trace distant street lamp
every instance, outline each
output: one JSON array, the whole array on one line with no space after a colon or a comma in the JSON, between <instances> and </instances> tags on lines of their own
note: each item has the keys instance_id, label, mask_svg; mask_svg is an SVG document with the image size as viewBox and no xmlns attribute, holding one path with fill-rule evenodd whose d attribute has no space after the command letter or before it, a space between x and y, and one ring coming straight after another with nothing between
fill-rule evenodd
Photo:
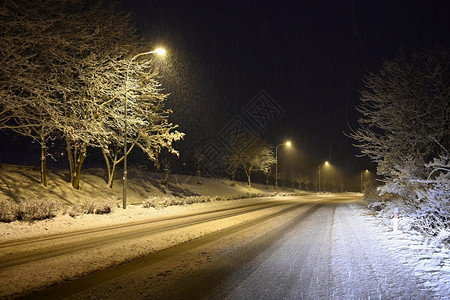
<instances>
[{"instance_id":1,"label":"distant street lamp","mask_svg":"<svg viewBox=\"0 0 450 300\"><path fill-rule=\"evenodd\" d=\"M126 74L125 87L125 101L124 124L124 161L123 184L123 209L126 209L126 205L127 179L127 153L128 149L127 144L127 120L128 116L127 112L128 108L128 99L127 95L128 93L128 89L129 73L132 62L137 58L144 55L154 54L161 55L165 55L166 51L161 48L151 51L140 53L134 56L129 62L127 66Z\"/></svg>"},{"instance_id":2,"label":"distant street lamp","mask_svg":"<svg viewBox=\"0 0 450 300\"><path fill-rule=\"evenodd\" d=\"M319 193L321 189L321 168L322 164L319 164L319 169L318 167L319 173ZM326 160L323 164L324 166L328 166L329 164L328 160L327 162Z\"/></svg>"},{"instance_id":3,"label":"distant street lamp","mask_svg":"<svg viewBox=\"0 0 450 300\"><path fill-rule=\"evenodd\" d=\"M365 171L361 171L360 174L360 190L362 194L363 192L363 173L366 174L370 173L369 172L369 171L367 168Z\"/></svg>"},{"instance_id":4,"label":"distant street lamp","mask_svg":"<svg viewBox=\"0 0 450 300\"><path fill-rule=\"evenodd\" d=\"M278 183L278 156L277 152L279 147L282 146L284 146L291 147L291 143L290 141L286 141L285 143L280 144L276 146L276 163L275 180L275 191L277 191Z\"/></svg>"}]
</instances>

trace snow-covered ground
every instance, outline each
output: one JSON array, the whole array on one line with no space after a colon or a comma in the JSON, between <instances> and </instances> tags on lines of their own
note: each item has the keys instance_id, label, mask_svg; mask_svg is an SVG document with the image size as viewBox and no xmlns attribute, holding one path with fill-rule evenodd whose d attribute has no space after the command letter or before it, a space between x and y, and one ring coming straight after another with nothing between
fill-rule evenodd
<instances>
[{"instance_id":1,"label":"snow-covered ground","mask_svg":"<svg viewBox=\"0 0 450 300\"><path fill-rule=\"evenodd\" d=\"M152 238L151 242L147 239L135 240L93 249L70 258L52 258L42 262L35 262L20 266L0 270L0 297L24 290L28 290L47 284L81 275L98 268L104 268L149 253L191 240L230 226L244 222L256 216L243 215L235 218L231 221L211 223L209 227L201 226L193 227L175 234L165 234ZM434 293L436 298L446 299L450 298L450 250L442 245L413 232L392 231L383 220L377 219L370 211L358 204L351 204L352 214L347 216L348 222L354 222L376 236L376 240L406 266L414 270L416 277L421 279L421 283ZM251 199L215 202L171 207L160 210L144 208L138 204L137 192L132 192L134 205L129 205L127 210L118 208L108 215L84 215L73 218L67 215L59 215L52 219L32 223L22 222L0 223L0 246L6 242L14 240L101 227L178 215L187 215L192 213L230 207L240 203L244 204L259 201L259 199ZM209 195L237 194L250 191L243 185L237 185L236 190L231 190L226 182L206 180L201 188ZM10 174L7 180L3 177L1 189L5 198L15 190L12 184L7 185L3 184L8 180L19 180ZM48 188L47 193L59 197L66 194L73 195L75 192L67 192L60 187L56 192ZM152 194L151 191L161 194L161 189L150 186L141 186ZM27 198L27 188L20 188L20 197ZM184 178L184 189L189 191L188 178ZM321 195L320 199L332 199L335 195ZM84 183L90 189L101 183ZM0 257L12 254L0 249ZM36 196L35 190L28 188L29 192ZM255 188L249 192L256 192L264 190ZM345 242L345 236L340 236L340 240ZM380 265L387 263L380 261Z\"/></svg>"},{"instance_id":2,"label":"snow-covered ground","mask_svg":"<svg viewBox=\"0 0 450 300\"><path fill-rule=\"evenodd\" d=\"M273 244L265 251L228 278L222 292L218 298L235 299L409 299L446 299L449 295L449 277L443 266L447 264L443 257L433 257L433 263L417 264L430 249L419 243L412 243L406 240L402 234L393 234L377 220L372 219L358 204L353 203L340 205L335 208L331 202L314 212L299 223L287 234ZM431 265L435 265L432 269L428 269ZM441 251L443 256L447 252Z\"/></svg>"},{"instance_id":3,"label":"snow-covered ground","mask_svg":"<svg viewBox=\"0 0 450 300\"><path fill-rule=\"evenodd\" d=\"M351 206L352 210L350 214L346 214L346 221L352 223L353 231L360 239L363 244L371 240L374 244L371 246L364 245L365 248L372 248L372 253L376 254L375 249L382 247L392 253L391 259L396 259L400 260L392 263L413 269L416 281L433 292L435 298L442 299L450 299L450 249L439 243L434 242L418 233L413 231L405 232L398 230L394 232L392 228L385 224L392 224L392 219L384 219L376 218L366 208L352 204ZM396 281L396 272L389 274L385 274L387 283ZM380 261L376 264L378 268L384 268L381 266L389 265L390 261ZM376 239L371 239L363 236L370 233L374 235ZM341 244L345 243L345 235L338 238ZM420 299L419 295L414 295L410 297L416 299ZM398 275L402 274L402 270L398 269ZM342 207L339 211L343 213Z\"/></svg>"}]
</instances>

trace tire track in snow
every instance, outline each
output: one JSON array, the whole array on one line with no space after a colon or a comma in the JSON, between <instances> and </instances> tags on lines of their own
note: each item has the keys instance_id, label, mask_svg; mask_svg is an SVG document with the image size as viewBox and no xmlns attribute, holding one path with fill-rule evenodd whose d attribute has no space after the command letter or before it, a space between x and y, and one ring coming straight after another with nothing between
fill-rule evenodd
<instances>
[{"instance_id":1,"label":"tire track in snow","mask_svg":"<svg viewBox=\"0 0 450 300\"><path fill-rule=\"evenodd\" d=\"M0 259L0 270L7 268L41 260L69 254L88 249L107 245L154 234L166 232L187 227L242 215L257 211L279 207L279 206L292 205L292 202L286 201L268 202L236 207L236 208L224 209L178 217L172 217L165 219L147 221L79 232L64 234L51 237L40 238L17 242L9 242L0 245L1 250L5 253ZM29 250L29 244L36 248ZM167 222L172 222L172 224L167 224Z\"/></svg>"},{"instance_id":2,"label":"tire track in snow","mask_svg":"<svg viewBox=\"0 0 450 300\"><path fill-rule=\"evenodd\" d=\"M291 220L281 225L281 229L273 231L271 235L272 240L278 240L290 228L304 218L308 216L318 209L320 205L318 204L291 202L290 205L286 205L280 210L264 216L242 223L185 243L160 251L150 254L127 263L89 274L78 279L62 283L51 287L45 290L35 292L21 297L24 299L57 299L67 297L78 299L83 299L88 296L92 296L90 292L84 293L79 291L83 291L112 282L109 286L115 286L117 281L122 282L121 278L129 278L134 273L164 261L176 261L179 255L195 249L203 248L212 243L220 243L224 238L246 230L250 228L259 227L266 222L275 218L290 214L297 211L301 212ZM177 295L183 298L189 298L190 293L198 293L199 290L191 287L196 285L206 289L207 286L217 284L216 280L226 275L226 272L217 272L213 270L206 279L202 277L198 281L192 280L187 284L182 285L176 284L165 293L162 299L170 298L168 293L175 293L177 288L184 288L183 292ZM254 249L245 255L241 253L235 258L238 262L235 265L236 269L240 267L243 260L248 259L248 255L253 256L255 249L264 250L268 242L271 245L271 240L267 241L265 237L251 242ZM98 296L106 297L104 289ZM227 270L230 271L229 261L226 262ZM121 298L116 292L112 297ZM74 293L81 293L74 297ZM104 288L111 292L109 287ZM265 247L260 248L262 245L266 245ZM157 299L152 296L151 299Z\"/></svg>"}]
</instances>

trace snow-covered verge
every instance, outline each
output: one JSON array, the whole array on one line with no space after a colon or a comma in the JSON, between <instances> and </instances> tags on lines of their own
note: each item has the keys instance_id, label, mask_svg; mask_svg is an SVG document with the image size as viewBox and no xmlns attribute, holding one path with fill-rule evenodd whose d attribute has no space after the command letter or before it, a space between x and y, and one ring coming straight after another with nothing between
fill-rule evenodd
<instances>
[{"instance_id":1,"label":"snow-covered verge","mask_svg":"<svg viewBox=\"0 0 450 300\"><path fill-rule=\"evenodd\" d=\"M423 284L431 289L439 298L446 299L450 298L450 232L446 229L450 224L444 224L440 227L431 226L426 222L429 216L433 211L433 207L429 207L427 202L417 207L400 200L391 200L393 201L377 202L371 203L367 212L373 220L380 222L386 231L384 239L388 242L389 249L399 254L402 259L402 263L414 269L415 275L423 280Z\"/></svg>"},{"instance_id":2,"label":"snow-covered verge","mask_svg":"<svg viewBox=\"0 0 450 300\"><path fill-rule=\"evenodd\" d=\"M384 184L378 187L376 191L373 189L366 190L365 198L371 208L380 211L379 216L384 219L390 218L396 208L396 214L399 214L398 225L404 230L411 231L409 230L417 231L436 240L439 243L450 244L450 157L447 155L442 155L422 167L413 158L407 158L403 160L392 170L393 178L385 179Z\"/></svg>"},{"instance_id":3,"label":"snow-covered verge","mask_svg":"<svg viewBox=\"0 0 450 300\"><path fill-rule=\"evenodd\" d=\"M435 299L448 299L450 296L450 249L441 243L436 243L436 240L428 238L417 232L412 231L392 230L392 215L388 218L384 218L374 217L372 212L359 204L354 203L349 205L352 210L348 210L343 207L339 207L336 212L336 218L345 218L349 224L345 228L353 228L353 233L359 237L363 247L368 251L367 255L376 263L375 269L379 269L379 273L386 277L384 284L388 287L390 283L396 284L398 289L402 289L401 283L399 287L398 279L404 272L401 265L413 270L416 282L427 289L431 290ZM375 251L380 247L387 249L393 261L377 260L378 253ZM337 244L344 244L348 247L348 240L353 239L338 235ZM400 266L398 270L390 273L383 269L393 265ZM411 297L417 299L422 298L418 295ZM362 281L359 277L356 281Z\"/></svg>"},{"instance_id":4,"label":"snow-covered verge","mask_svg":"<svg viewBox=\"0 0 450 300\"><path fill-rule=\"evenodd\" d=\"M414 207L402 201L391 201L387 202L375 202L370 204L369 207L373 214L392 230L396 227L403 232L407 232L414 235L419 235L431 241L437 245L444 247L450 247L450 232L445 226L439 227L430 227L428 231L432 229L434 234L430 234L425 231L423 227L429 227L422 224L427 221L422 215L422 209ZM397 220L393 217L397 212ZM450 225L446 223L447 228ZM397 221L397 225L393 224Z\"/></svg>"},{"instance_id":5,"label":"snow-covered verge","mask_svg":"<svg viewBox=\"0 0 450 300\"><path fill-rule=\"evenodd\" d=\"M52 218L60 214L67 214L73 217L85 214L100 214L107 213L122 205L123 185L122 179L118 178L112 189L108 187L105 180L105 171L101 169L88 169L83 172L82 180L80 189L76 190L66 181L67 171L63 170L51 170L48 175L49 183L47 189L38 182L39 172L35 170L12 170L0 168L0 222L9 222L17 220L28 221L36 221ZM160 174L142 171L136 168L130 168L127 195L127 204L142 204L147 207L161 208L173 205L179 205L220 200L229 200L260 196L275 195L273 188L257 184L249 187L244 183L238 182L232 185L228 179L220 179L202 178L202 184L197 184L196 178L192 176L171 174L167 183L161 185ZM304 193L299 191L295 193Z\"/></svg>"},{"instance_id":6,"label":"snow-covered verge","mask_svg":"<svg viewBox=\"0 0 450 300\"><path fill-rule=\"evenodd\" d=\"M187 202L175 205L158 205L156 208L144 204L128 205L126 210L116 206L109 214L85 214L73 215L60 211L55 217L47 219L31 222L26 221L0 222L0 243L13 240L17 240L78 231L100 227L105 227L113 225L122 224L177 215L186 215L214 209L231 207L240 203L252 202L255 197L250 197L258 194L249 194L240 198L228 196L229 197L218 197L213 201L207 201L191 203ZM164 203L167 203L162 196Z\"/></svg>"}]
</instances>

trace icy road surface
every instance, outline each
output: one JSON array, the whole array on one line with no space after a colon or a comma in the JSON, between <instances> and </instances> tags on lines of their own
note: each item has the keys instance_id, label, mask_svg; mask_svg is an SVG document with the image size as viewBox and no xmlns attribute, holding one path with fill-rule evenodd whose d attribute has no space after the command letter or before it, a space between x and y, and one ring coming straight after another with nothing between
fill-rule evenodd
<instances>
[{"instance_id":1,"label":"icy road surface","mask_svg":"<svg viewBox=\"0 0 450 300\"><path fill-rule=\"evenodd\" d=\"M343 196L331 195L327 196L292 197L288 199L270 200L271 205L260 207L247 203L245 209L252 207L250 215L239 215L243 222L236 222L230 227L225 226L220 230L161 251L72 280L57 285L27 296L34 299L38 298L47 299L65 297L75 299L305 299L447 299L444 286L441 290L438 283L430 282L428 277L414 270L408 260L414 260L410 251L402 252L393 242L397 237L378 221L367 215L352 195ZM229 209L223 209L216 218L222 223L232 221L221 217L223 213L231 215ZM203 230L207 230L207 223L202 223ZM233 213L232 218L238 217Z\"/></svg>"}]
</instances>

